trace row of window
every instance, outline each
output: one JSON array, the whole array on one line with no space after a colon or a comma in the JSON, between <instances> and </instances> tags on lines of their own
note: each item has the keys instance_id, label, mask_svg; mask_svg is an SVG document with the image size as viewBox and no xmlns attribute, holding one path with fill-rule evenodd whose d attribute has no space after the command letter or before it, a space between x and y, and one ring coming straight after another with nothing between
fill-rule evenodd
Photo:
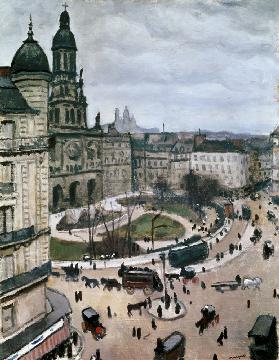
<instances>
[{"instance_id":1,"label":"row of window","mask_svg":"<svg viewBox=\"0 0 279 360\"><path fill-rule=\"evenodd\" d=\"M14 212L14 208L10 206L3 206L5 207L0 207L0 234L5 234L10 232L13 231L13 224Z\"/></svg>"},{"instance_id":2,"label":"row of window","mask_svg":"<svg viewBox=\"0 0 279 360\"><path fill-rule=\"evenodd\" d=\"M200 166L197 164L195 164L195 170L198 171L207 171L212 172L218 170L219 170L223 173L225 173L226 171L224 165L215 164L214 166L210 164L206 166L207 165L203 164ZM230 165L227 165L227 171L228 174L232 174L232 171ZM235 169L238 173L239 172L239 168L238 167ZM242 175L243 175L243 171L241 168L240 173Z\"/></svg>"},{"instance_id":3,"label":"row of window","mask_svg":"<svg viewBox=\"0 0 279 360\"><path fill-rule=\"evenodd\" d=\"M237 155L233 155L233 156L228 155L225 157L222 155L218 156L214 155L212 157L209 155L200 155L198 160L198 155L194 154L194 160L196 161L200 160L202 161L206 161L210 162L211 161L215 162L217 161L224 162L225 160L228 162L233 161L237 161ZM243 159L241 159L241 164L243 163Z\"/></svg>"},{"instance_id":4,"label":"row of window","mask_svg":"<svg viewBox=\"0 0 279 360\"><path fill-rule=\"evenodd\" d=\"M82 114L81 110L78 109L76 113L78 114L75 114L75 110L73 109L67 110L69 109L65 109L65 123L67 124L72 123L70 124L75 124L77 119L77 122L80 126L82 119ZM50 122L54 122L57 124L61 123L60 122L60 109L58 108L53 109L49 113L50 118ZM83 113L84 121L86 121L86 112L84 111Z\"/></svg>"},{"instance_id":5,"label":"row of window","mask_svg":"<svg viewBox=\"0 0 279 360\"><path fill-rule=\"evenodd\" d=\"M56 71L62 70L67 71L71 71L75 72L76 71L75 60L75 55L72 51L71 53L67 52L62 53L58 52L55 52L54 55L54 66Z\"/></svg>"}]
</instances>

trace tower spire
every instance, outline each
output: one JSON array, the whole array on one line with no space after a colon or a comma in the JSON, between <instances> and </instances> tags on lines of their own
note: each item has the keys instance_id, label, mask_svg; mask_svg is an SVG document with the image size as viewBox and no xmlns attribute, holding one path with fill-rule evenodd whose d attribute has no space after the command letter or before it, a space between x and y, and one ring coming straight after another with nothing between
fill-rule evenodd
<instances>
[{"instance_id":1,"label":"tower spire","mask_svg":"<svg viewBox=\"0 0 279 360\"><path fill-rule=\"evenodd\" d=\"M32 17L30 13L30 20L29 24L28 39L29 41L33 41L33 33L34 35L33 30Z\"/></svg>"}]
</instances>

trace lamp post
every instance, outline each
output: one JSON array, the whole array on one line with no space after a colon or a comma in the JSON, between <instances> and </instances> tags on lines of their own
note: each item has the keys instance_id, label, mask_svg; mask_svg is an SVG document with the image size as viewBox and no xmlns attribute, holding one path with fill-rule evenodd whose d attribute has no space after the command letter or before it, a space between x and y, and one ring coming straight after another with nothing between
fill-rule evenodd
<instances>
[{"instance_id":1,"label":"lamp post","mask_svg":"<svg viewBox=\"0 0 279 360\"><path fill-rule=\"evenodd\" d=\"M154 224L157 218L160 218L158 217L162 214L160 213L157 214L152 218L151 223L151 234L152 246L152 250L154 250L154 228L155 230Z\"/></svg>"},{"instance_id":2,"label":"lamp post","mask_svg":"<svg viewBox=\"0 0 279 360\"><path fill-rule=\"evenodd\" d=\"M159 255L161 260L162 260L163 270L163 278L164 282L165 296L165 305L166 303L166 299L168 295L167 290L166 278L165 274L165 270L166 254L164 253L162 253Z\"/></svg>"}]
</instances>

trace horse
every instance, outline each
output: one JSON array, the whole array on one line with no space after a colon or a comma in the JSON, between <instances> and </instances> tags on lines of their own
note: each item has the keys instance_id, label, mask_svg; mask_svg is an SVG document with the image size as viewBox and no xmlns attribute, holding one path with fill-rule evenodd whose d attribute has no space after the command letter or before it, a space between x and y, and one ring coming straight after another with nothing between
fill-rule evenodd
<instances>
[{"instance_id":1,"label":"horse","mask_svg":"<svg viewBox=\"0 0 279 360\"><path fill-rule=\"evenodd\" d=\"M253 278L245 278L243 279L241 289L244 290L247 288L255 288L260 289L260 284L264 281L261 278L257 277Z\"/></svg>"},{"instance_id":2,"label":"horse","mask_svg":"<svg viewBox=\"0 0 279 360\"><path fill-rule=\"evenodd\" d=\"M180 275L178 274L172 273L170 274L166 273L165 275L168 280L175 279L180 281Z\"/></svg>"},{"instance_id":3,"label":"horse","mask_svg":"<svg viewBox=\"0 0 279 360\"><path fill-rule=\"evenodd\" d=\"M112 290L113 287L116 287L119 292L121 289L121 283L118 282L117 279L113 278L114 279L106 278L101 278L101 284L105 286L104 287L103 290L108 289L109 291Z\"/></svg>"},{"instance_id":4,"label":"horse","mask_svg":"<svg viewBox=\"0 0 279 360\"><path fill-rule=\"evenodd\" d=\"M96 279L92 278L92 279L85 276L82 276L81 280L84 281L85 281L85 287L90 287L91 289L91 287L95 288L97 286L99 289L99 284L100 284L98 279ZM91 286L92 285L94 286Z\"/></svg>"},{"instance_id":5,"label":"horse","mask_svg":"<svg viewBox=\"0 0 279 360\"><path fill-rule=\"evenodd\" d=\"M144 300L144 301L134 304L130 304L130 302L127 306L127 311L129 316L133 315L132 314L131 310L141 310L142 305L146 310L147 304L147 300Z\"/></svg>"}]
</instances>

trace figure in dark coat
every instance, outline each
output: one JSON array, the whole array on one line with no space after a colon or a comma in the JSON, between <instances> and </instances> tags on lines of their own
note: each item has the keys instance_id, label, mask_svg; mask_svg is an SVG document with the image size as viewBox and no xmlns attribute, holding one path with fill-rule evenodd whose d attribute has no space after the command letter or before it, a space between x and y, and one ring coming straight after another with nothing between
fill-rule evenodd
<instances>
[{"instance_id":1,"label":"figure in dark coat","mask_svg":"<svg viewBox=\"0 0 279 360\"><path fill-rule=\"evenodd\" d=\"M223 333L224 335L224 339L228 339L227 331L227 327L225 325Z\"/></svg>"},{"instance_id":2,"label":"figure in dark coat","mask_svg":"<svg viewBox=\"0 0 279 360\"><path fill-rule=\"evenodd\" d=\"M137 328L137 335L138 341L141 337L141 328Z\"/></svg>"},{"instance_id":3,"label":"figure in dark coat","mask_svg":"<svg viewBox=\"0 0 279 360\"><path fill-rule=\"evenodd\" d=\"M137 336L136 335L136 329L137 328L133 327L132 334L133 337Z\"/></svg>"},{"instance_id":4,"label":"figure in dark coat","mask_svg":"<svg viewBox=\"0 0 279 360\"><path fill-rule=\"evenodd\" d=\"M107 308L108 318L111 318L112 316L111 309L109 305Z\"/></svg>"},{"instance_id":5,"label":"figure in dark coat","mask_svg":"<svg viewBox=\"0 0 279 360\"><path fill-rule=\"evenodd\" d=\"M155 322L155 320L156 319L152 318L152 329L156 330L157 326Z\"/></svg>"},{"instance_id":6,"label":"figure in dark coat","mask_svg":"<svg viewBox=\"0 0 279 360\"><path fill-rule=\"evenodd\" d=\"M223 346L223 343L224 335L222 331L217 339L217 343L219 343L219 345Z\"/></svg>"},{"instance_id":7,"label":"figure in dark coat","mask_svg":"<svg viewBox=\"0 0 279 360\"><path fill-rule=\"evenodd\" d=\"M186 294L186 286L184 284L183 286L182 290L183 288L183 293Z\"/></svg>"}]
</instances>

